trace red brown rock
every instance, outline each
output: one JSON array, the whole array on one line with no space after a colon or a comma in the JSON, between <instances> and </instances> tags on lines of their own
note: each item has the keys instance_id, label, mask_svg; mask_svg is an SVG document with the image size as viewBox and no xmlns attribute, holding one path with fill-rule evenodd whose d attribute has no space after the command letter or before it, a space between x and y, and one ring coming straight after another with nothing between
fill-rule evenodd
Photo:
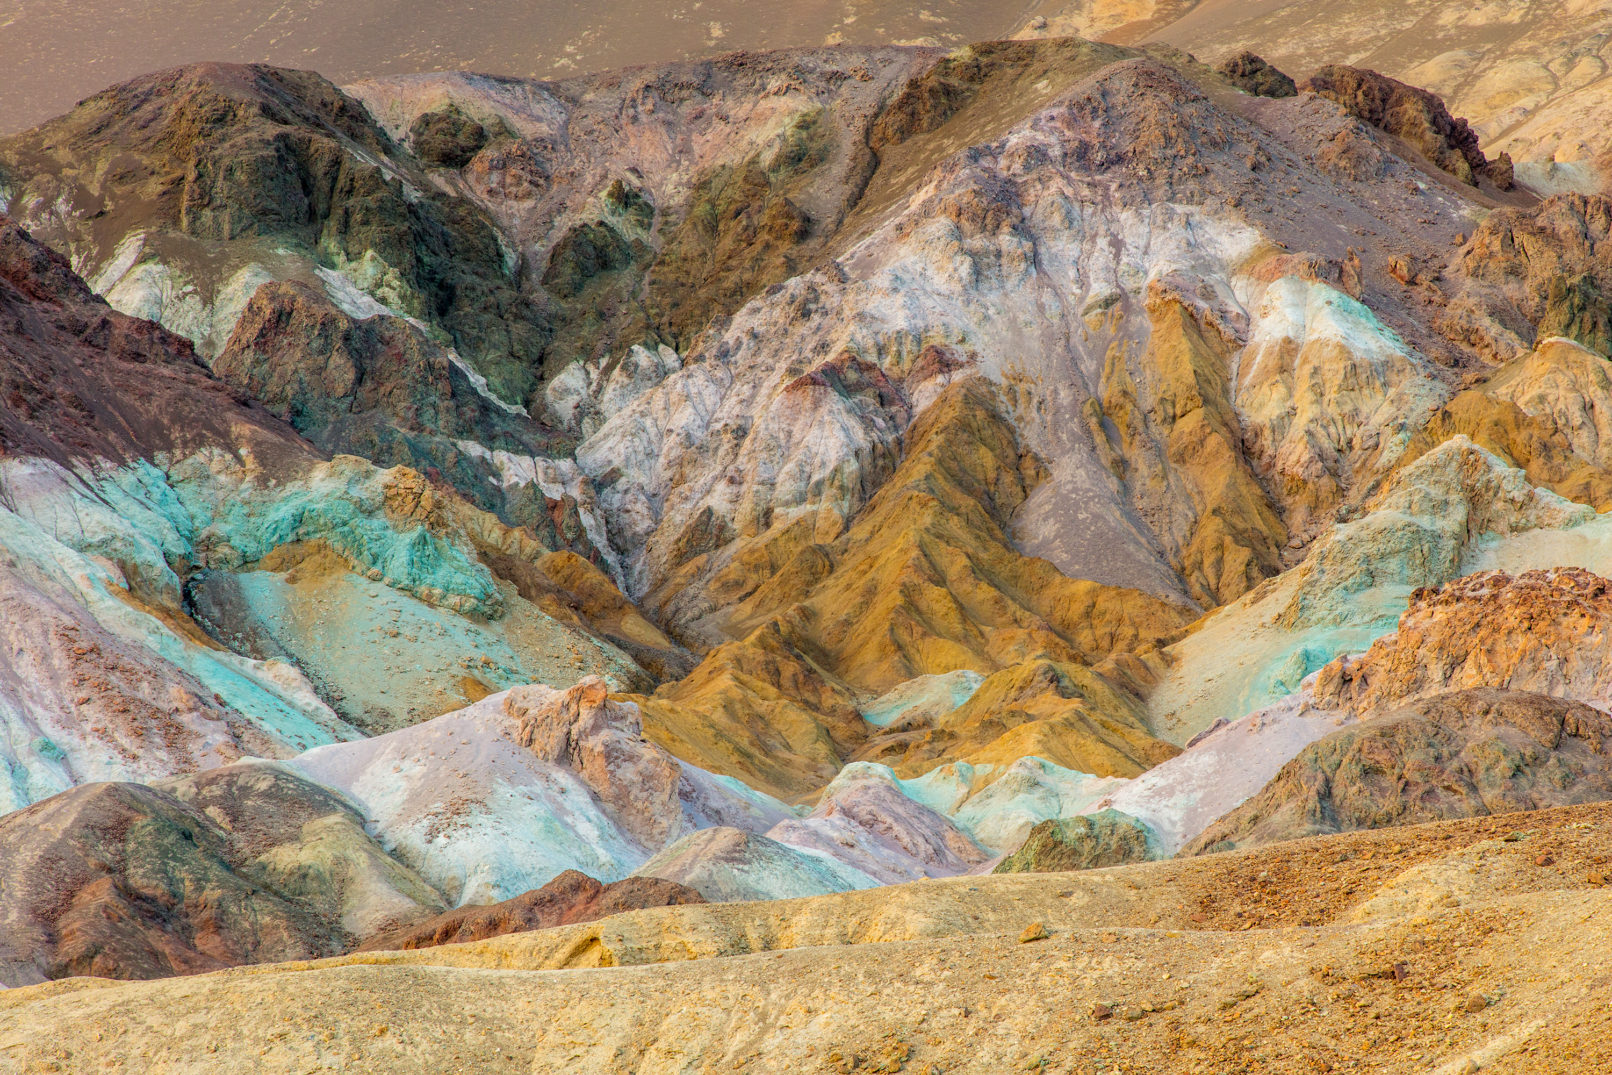
<instances>
[{"instance_id":1,"label":"red brown rock","mask_svg":"<svg viewBox=\"0 0 1612 1075\"><path fill-rule=\"evenodd\" d=\"M139 979L198 973L251 963L336 955L364 930L423 917L442 907L440 898L406 868L388 858L363 831L361 819L333 794L289 772L269 767L232 767L171 782L160 788L130 783L87 783L0 819L0 985L15 986L74 975ZM366 861L376 867L367 872L354 866Z\"/></svg>"},{"instance_id":2,"label":"red brown rock","mask_svg":"<svg viewBox=\"0 0 1612 1075\"><path fill-rule=\"evenodd\" d=\"M260 460L290 457L315 458L295 434L242 395L214 378L197 356L191 343L151 322L114 312L73 272L65 258L44 246L8 217L0 213L0 324L7 326L0 344L0 454L43 456L61 463L98 458L124 460L164 451L186 451L205 446L249 443Z\"/></svg>"},{"instance_id":3,"label":"red brown rock","mask_svg":"<svg viewBox=\"0 0 1612 1075\"><path fill-rule=\"evenodd\" d=\"M475 907L461 907L415 925L378 935L364 942L358 950L404 950L480 940L505 934L587 922L625 911L651 907L704 903L699 893L680 884L658 878L630 877L607 885L576 870L567 870L544 886L498 904Z\"/></svg>"}]
</instances>

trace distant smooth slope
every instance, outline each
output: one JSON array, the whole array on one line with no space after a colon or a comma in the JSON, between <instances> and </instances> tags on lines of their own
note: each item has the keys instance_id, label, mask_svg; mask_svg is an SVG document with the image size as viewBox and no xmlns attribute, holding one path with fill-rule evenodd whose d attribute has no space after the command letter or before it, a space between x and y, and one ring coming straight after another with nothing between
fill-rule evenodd
<instances>
[{"instance_id":1,"label":"distant smooth slope","mask_svg":"<svg viewBox=\"0 0 1612 1075\"><path fill-rule=\"evenodd\" d=\"M0 134L38 123L105 85L163 67L206 60L261 62L319 71L338 83L403 72L462 70L545 78L729 52L842 43L955 45L1013 34L1026 37L1074 35L1124 44L1167 43L1214 62L1249 47L1300 79L1327 62L1365 66L1438 92L1477 129L1487 147L1511 151L1535 188L1595 188L1600 160L1612 147L1593 118L1612 90L1606 77L1612 5L1603 0L1527 0L1460 5L1418 0L949 0L911 6L887 0L792 0L767 6L766 18L755 18L741 0L664 4L648 0L615 0L609 3L451 0L424 8L397 0L318 0L292 5L260 0L221 5L179 0L132 4L104 0L58 3L0 5Z\"/></svg>"},{"instance_id":2,"label":"distant smooth slope","mask_svg":"<svg viewBox=\"0 0 1612 1075\"><path fill-rule=\"evenodd\" d=\"M1612 143L1593 117L1605 109L1612 87L1607 75L1612 36L1612 5L1602 0L1518 0L1454 5L1433 0L1198 0L1052 0L1039 6L1023 24L1019 36L1074 34L1128 43L1163 42L1189 50L1207 62L1217 62L1242 49L1252 49L1300 80L1324 64L1341 63L1370 68L1439 93L1455 115L1469 118L1488 151L1507 151L1526 166L1519 174L1538 189L1596 187Z\"/></svg>"},{"instance_id":3,"label":"distant smooth slope","mask_svg":"<svg viewBox=\"0 0 1612 1075\"><path fill-rule=\"evenodd\" d=\"M204 60L259 62L318 70L338 82L386 74L438 70L470 70L529 77L549 77L699 56L726 51L841 43L958 44L1000 35L1022 18L1027 0L935 0L915 6L886 0L790 0L766 5L764 18L743 0L665 3L654 0L619 0L603 4L566 0L452 0L421 6L402 0L312 0L294 5L268 0L213 4L192 0L158 0L137 4L108 0L0 5L0 69L8 72L0 91L0 131L16 131L59 113L108 84L160 68Z\"/></svg>"}]
</instances>

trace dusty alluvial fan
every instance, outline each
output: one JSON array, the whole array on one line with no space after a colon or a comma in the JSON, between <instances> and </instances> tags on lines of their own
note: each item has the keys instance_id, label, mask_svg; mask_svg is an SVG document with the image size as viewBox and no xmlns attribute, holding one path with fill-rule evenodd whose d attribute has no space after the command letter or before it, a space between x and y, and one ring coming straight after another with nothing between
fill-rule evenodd
<instances>
[{"instance_id":1,"label":"dusty alluvial fan","mask_svg":"<svg viewBox=\"0 0 1612 1075\"><path fill-rule=\"evenodd\" d=\"M669 37L660 63L550 80L452 72L369 77L342 87L312 71L210 61L139 76L0 142L0 1072L1598 1072L1612 1069L1605 947L1612 942L1612 393L1612 105L1602 106L1612 7L1542 2L1455 13L1451 4L1157 2L937 7L931 42L877 12L791 50L700 54ZM331 69L360 61L336 33ZM978 23L1010 37L960 45Z\"/></svg>"}]
</instances>

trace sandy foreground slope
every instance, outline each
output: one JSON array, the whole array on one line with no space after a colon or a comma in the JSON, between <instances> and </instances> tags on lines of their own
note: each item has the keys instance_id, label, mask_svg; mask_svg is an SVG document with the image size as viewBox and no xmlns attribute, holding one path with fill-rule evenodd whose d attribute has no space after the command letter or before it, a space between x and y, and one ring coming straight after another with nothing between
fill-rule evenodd
<instances>
[{"instance_id":1,"label":"sandy foreground slope","mask_svg":"<svg viewBox=\"0 0 1612 1075\"><path fill-rule=\"evenodd\" d=\"M1298 841L1247 852L1068 874L967 877L798 901L665 908L621 914L595 923L405 953L380 953L133 984L79 978L0 993L0 1071L311 1072L501 1071L1388 1072L1593 1072L1612 1064L1612 974L1602 964L1612 933L1612 891L1605 887L1612 805L1594 805Z\"/></svg>"}]
</instances>

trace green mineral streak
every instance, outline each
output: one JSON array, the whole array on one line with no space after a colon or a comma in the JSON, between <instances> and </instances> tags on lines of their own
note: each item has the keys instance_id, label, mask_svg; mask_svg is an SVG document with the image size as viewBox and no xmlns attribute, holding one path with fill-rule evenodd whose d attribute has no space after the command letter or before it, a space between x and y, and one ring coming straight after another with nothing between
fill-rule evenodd
<instances>
[{"instance_id":1,"label":"green mineral streak","mask_svg":"<svg viewBox=\"0 0 1612 1075\"><path fill-rule=\"evenodd\" d=\"M429 603L465 614L496 618L503 613L503 599L489 570L473 558L475 554L422 525L398 525L386 516L384 492L386 474L357 459L339 457L304 480L273 485L241 481L187 461L169 476L170 497L148 498L147 503L166 517L177 533L190 536L190 548L184 552L196 562L217 569L237 571L250 568L273 550L292 543L322 541L356 572Z\"/></svg>"},{"instance_id":2,"label":"green mineral streak","mask_svg":"<svg viewBox=\"0 0 1612 1075\"><path fill-rule=\"evenodd\" d=\"M54 761L59 761L66 757L65 753L58 745L48 738L44 737L38 737L32 741L31 746L34 752L42 758Z\"/></svg>"}]
</instances>

